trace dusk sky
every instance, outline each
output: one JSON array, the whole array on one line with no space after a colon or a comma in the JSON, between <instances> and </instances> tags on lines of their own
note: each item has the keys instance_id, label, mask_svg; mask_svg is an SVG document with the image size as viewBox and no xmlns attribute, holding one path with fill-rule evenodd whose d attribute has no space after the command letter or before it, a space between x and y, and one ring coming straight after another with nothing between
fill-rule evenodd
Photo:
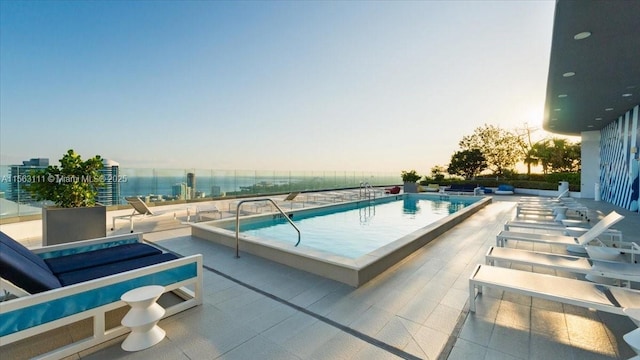
<instances>
[{"instance_id":1,"label":"dusk sky","mask_svg":"<svg viewBox=\"0 0 640 360\"><path fill-rule=\"evenodd\" d=\"M511 130L525 126L541 128L551 42L554 1L241 1L4 1L0 1L0 165L11 165L36 157L49 158L53 164L71 147L85 157L97 155L117 161L124 168L399 171L414 168L425 175L433 165L447 165L461 138L486 123Z\"/></svg>"}]
</instances>

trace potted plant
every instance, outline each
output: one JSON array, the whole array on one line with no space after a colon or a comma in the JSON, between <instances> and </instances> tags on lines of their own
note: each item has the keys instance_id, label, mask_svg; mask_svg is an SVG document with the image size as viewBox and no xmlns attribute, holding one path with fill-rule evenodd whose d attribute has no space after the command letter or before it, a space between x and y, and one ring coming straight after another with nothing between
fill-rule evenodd
<instances>
[{"instance_id":1,"label":"potted plant","mask_svg":"<svg viewBox=\"0 0 640 360\"><path fill-rule=\"evenodd\" d=\"M404 189L403 189L405 193L418 193L418 188L417 181L423 177L419 175L414 169L409 171L401 171L401 177L404 184Z\"/></svg>"},{"instance_id":2,"label":"potted plant","mask_svg":"<svg viewBox=\"0 0 640 360\"><path fill-rule=\"evenodd\" d=\"M99 155L84 161L71 148L60 160L60 166L51 165L46 168L31 171L31 181L27 188L34 198L39 201L47 201L54 204L43 206L42 214L43 232L43 246L106 236L106 207L96 203L99 188L105 185L102 172L103 162Z\"/></svg>"}]
</instances>

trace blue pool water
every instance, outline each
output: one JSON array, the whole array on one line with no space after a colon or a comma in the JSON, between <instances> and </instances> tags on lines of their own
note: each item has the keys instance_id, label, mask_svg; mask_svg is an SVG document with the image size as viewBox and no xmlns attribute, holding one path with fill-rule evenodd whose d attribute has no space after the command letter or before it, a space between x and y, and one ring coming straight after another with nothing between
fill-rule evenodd
<instances>
[{"instance_id":1,"label":"blue pool water","mask_svg":"<svg viewBox=\"0 0 640 360\"><path fill-rule=\"evenodd\" d=\"M366 203L354 204L328 209L309 214L295 214L292 219L301 232L300 248L306 247L329 252L349 258L357 258L424 227L457 211L474 203L477 199L444 200L423 198L418 195L412 195L399 200L374 204ZM260 238L280 241L294 245L297 240L297 232L285 219L275 216L274 218L241 225L240 230L242 234L255 236Z\"/></svg>"}]
</instances>

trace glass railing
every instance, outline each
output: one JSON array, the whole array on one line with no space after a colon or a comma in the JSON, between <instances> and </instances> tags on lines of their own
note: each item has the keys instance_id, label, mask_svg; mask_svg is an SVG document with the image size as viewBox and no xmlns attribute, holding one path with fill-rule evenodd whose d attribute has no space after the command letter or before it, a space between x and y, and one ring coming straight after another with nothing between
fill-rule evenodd
<instances>
[{"instance_id":1,"label":"glass railing","mask_svg":"<svg viewBox=\"0 0 640 360\"><path fill-rule=\"evenodd\" d=\"M156 169L120 168L116 171L110 171L105 177L107 188L101 189L98 201L106 205L126 204L125 197L138 196L148 202L205 199L217 199L229 197L254 196L285 193L296 191L317 191L360 187L361 183L366 182L373 186L383 186L401 183L399 173L344 171L270 171L236 170L186 169ZM0 218L4 218L40 214L43 203L34 201L24 186L29 182L30 169L17 166L0 166Z\"/></svg>"}]
</instances>

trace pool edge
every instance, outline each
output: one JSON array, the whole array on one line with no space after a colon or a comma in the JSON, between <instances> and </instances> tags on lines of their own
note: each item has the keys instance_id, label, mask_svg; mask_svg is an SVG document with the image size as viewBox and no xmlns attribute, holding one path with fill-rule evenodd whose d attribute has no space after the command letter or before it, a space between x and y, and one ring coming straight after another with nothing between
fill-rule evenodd
<instances>
[{"instance_id":1,"label":"pool edge","mask_svg":"<svg viewBox=\"0 0 640 360\"><path fill-rule=\"evenodd\" d=\"M492 202L491 197L484 197L475 203L457 212L435 222L357 259L350 259L334 255L330 259L322 258L312 250L307 254L299 252L293 253L282 247L266 243L259 243L244 235L239 238L240 248L243 253L248 253L288 266L344 283L354 287L359 287L374 278L444 233L468 218L472 215ZM192 236L233 248L237 247L235 236L230 236L228 231L212 229L211 225L201 224L191 224L191 231Z\"/></svg>"}]
</instances>

